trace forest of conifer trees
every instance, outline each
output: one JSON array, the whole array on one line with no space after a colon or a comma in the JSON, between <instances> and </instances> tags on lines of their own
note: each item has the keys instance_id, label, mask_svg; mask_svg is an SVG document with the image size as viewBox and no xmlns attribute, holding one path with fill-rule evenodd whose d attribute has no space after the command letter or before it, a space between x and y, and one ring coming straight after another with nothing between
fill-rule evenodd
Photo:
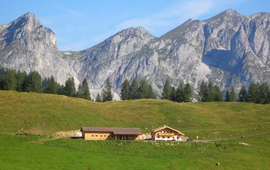
<instances>
[{"instance_id":1,"label":"forest of conifer trees","mask_svg":"<svg viewBox=\"0 0 270 170\"><path fill-rule=\"evenodd\" d=\"M27 92L46 93L64 95L72 97L85 98L83 99L91 100L89 88L86 78L83 80L76 90L76 89L73 77L67 79L64 86L57 83L53 76L49 78L42 79L40 74L36 71L33 71L28 74L24 72L0 68L0 90L8 90L22 92ZM211 82L206 82L202 81L199 86L199 101L204 102L247 102L263 104L270 104L270 90L269 85L265 82L261 84L252 82L247 89L243 84L238 94L236 93L233 85L227 90L222 93L219 87ZM121 100L144 99L155 99L156 97L152 87L145 79L141 79L139 83L136 79L133 79L130 84L126 79L122 85L121 92ZM162 99L165 99L177 102L192 102L192 93L193 91L189 83L185 84L181 82L178 87L172 87L168 78L163 86ZM97 95L95 101L102 102L110 101L113 100L110 81L107 78L105 87L102 91L102 93Z\"/></svg>"}]
</instances>

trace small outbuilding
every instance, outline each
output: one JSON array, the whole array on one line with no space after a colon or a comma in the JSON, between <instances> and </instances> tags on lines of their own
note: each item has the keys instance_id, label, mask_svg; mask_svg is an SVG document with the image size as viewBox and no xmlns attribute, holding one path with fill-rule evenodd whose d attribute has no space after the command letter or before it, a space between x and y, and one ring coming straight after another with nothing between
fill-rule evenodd
<instances>
[{"instance_id":1,"label":"small outbuilding","mask_svg":"<svg viewBox=\"0 0 270 170\"><path fill-rule=\"evenodd\" d=\"M164 125L164 126L157 128L151 131L151 134L152 140L159 141L182 141L185 136L185 134L180 132L181 131L179 131L168 126Z\"/></svg>"},{"instance_id":2,"label":"small outbuilding","mask_svg":"<svg viewBox=\"0 0 270 170\"><path fill-rule=\"evenodd\" d=\"M136 140L140 139L139 136L142 135L142 134L139 128L127 128L109 127L82 127L81 130L83 139L88 140Z\"/></svg>"}]
</instances>

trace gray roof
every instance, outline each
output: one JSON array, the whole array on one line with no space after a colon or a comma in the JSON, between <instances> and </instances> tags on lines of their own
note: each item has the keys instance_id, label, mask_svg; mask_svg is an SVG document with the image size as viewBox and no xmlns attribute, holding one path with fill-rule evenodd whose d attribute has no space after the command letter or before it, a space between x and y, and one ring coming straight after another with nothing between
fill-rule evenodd
<instances>
[{"instance_id":1,"label":"gray roof","mask_svg":"<svg viewBox=\"0 0 270 170\"><path fill-rule=\"evenodd\" d=\"M142 134L139 128L125 128L109 127L82 127L81 130L83 132L111 132L116 135L140 135Z\"/></svg>"}]
</instances>

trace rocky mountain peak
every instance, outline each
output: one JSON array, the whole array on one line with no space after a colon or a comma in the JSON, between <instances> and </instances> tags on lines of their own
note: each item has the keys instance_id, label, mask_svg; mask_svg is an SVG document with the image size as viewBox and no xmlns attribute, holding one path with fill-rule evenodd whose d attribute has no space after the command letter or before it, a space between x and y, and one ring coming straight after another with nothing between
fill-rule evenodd
<instances>
[{"instance_id":1,"label":"rocky mountain peak","mask_svg":"<svg viewBox=\"0 0 270 170\"><path fill-rule=\"evenodd\" d=\"M18 28L18 27L25 28L31 31L32 30L37 27L41 25L41 24L37 18L36 18L35 14L28 12L30 13L27 13L23 15L14 21L12 22L11 23L12 26Z\"/></svg>"},{"instance_id":2,"label":"rocky mountain peak","mask_svg":"<svg viewBox=\"0 0 270 170\"><path fill-rule=\"evenodd\" d=\"M153 38L155 37L151 35L146 29L142 27L138 27L134 28L135 27L132 27L125 29L121 31L116 34L117 35L128 37L132 36L133 37L137 36L141 38Z\"/></svg>"},{"instance_id":3,"label":"rocky mountain peak","mask_svg":"<svg viewBox=\"0 0 270 170\"><path fill-rule=\"evenodd\" d=\"M41 25L33 13L27 13L9 24L0 26L0 66L7 68L25 71L36 70L44 77L49 77L53 74L57 81L63 84L68 77L74 77L76 85L86 77L91 88L99 89L103 87L105 81L109 78L112 83L112 89L119 94L121 86L125 79L130 81L134 78L139 79L144 78L151 84L156 94L160 96L166 78L170 79L172 85L176 87L182 82L187 82L193 87L195 95L201 81L211 81L223 90L227 90L233 83L235 89L239 89L242 84L248 86L250 82L261 82L266 81L270 84L270 49L269 51L270 38L269 34L270 28L270 14L266 13L259 13L247 17L231 9L229 9L207 20L202 21L189 19L184 23L165 34L159 38L153 36L146 30L142 27L130 28L120 31L97 45L83 51L62 53L57 48L54 33L49 29Z\"/></svg>"},{"instance_id":4,"label":"rocky mountain peak","mask_svg":"<svg viewBox=\"0 0 270 170\"><path fill-rule=\"evenodd\" d=\"M228 9L230 10L227 10L209 19L203 21L206 22L214 22L218 21L227 22L235 21L238 22L243 20L247 18L247 17L243 15L232 9Z\"/></svg>"}]
</instances>

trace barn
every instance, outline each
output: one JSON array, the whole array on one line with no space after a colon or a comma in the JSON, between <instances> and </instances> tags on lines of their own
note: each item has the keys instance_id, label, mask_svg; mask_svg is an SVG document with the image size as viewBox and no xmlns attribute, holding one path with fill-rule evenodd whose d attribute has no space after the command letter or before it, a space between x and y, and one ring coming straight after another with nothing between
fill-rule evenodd
<instances>
[{"instance_id":1,"label":"barn","mask_svg":"<svg viewBox=\"0 0 270 170\"><path fill-rule=\"evenodd\" d=\"M139 128L128 128L110 127L82 127L81 130L83 139L88 140L136 140L140 139L140 135L142 135L142 134Z\"/></svg>"}]
</instances>

